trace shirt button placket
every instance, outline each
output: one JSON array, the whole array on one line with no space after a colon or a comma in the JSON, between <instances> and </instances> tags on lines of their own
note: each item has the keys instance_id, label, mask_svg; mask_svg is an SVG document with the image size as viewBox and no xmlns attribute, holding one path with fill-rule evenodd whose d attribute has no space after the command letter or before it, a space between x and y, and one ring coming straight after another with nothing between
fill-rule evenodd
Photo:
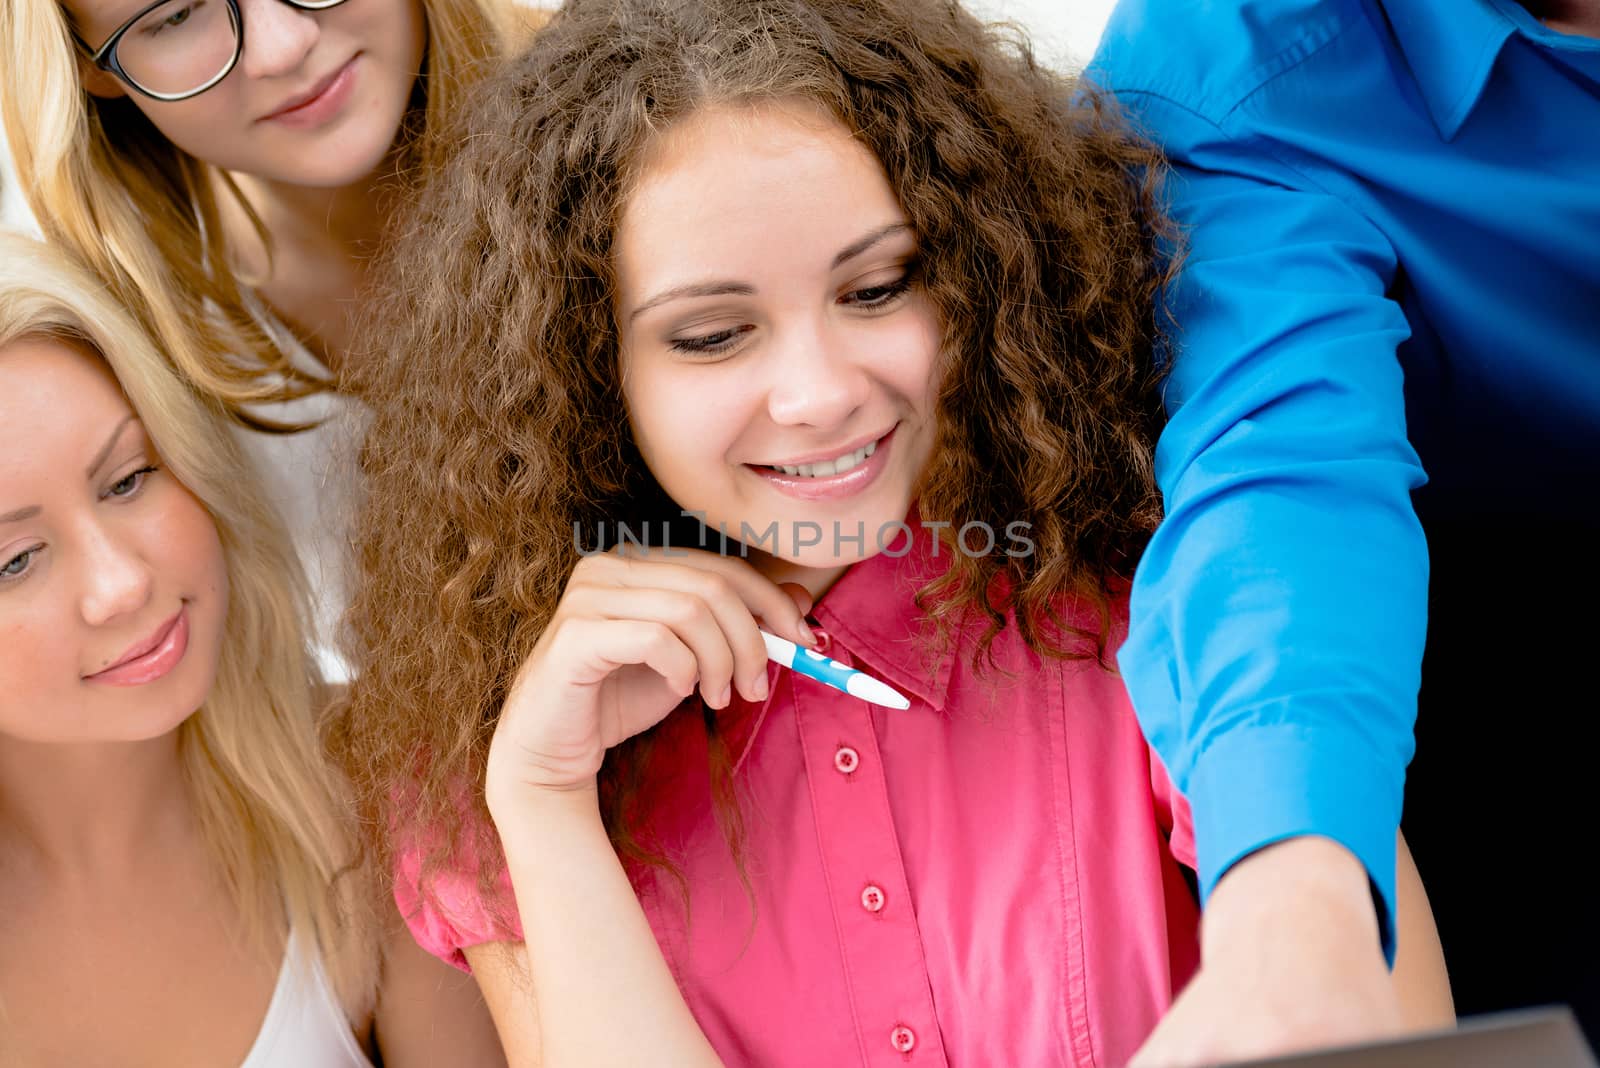
<instances>
[{"instance_id":1,"label":"shirt button placket","mask_svg":"<svg viewBox=\"0 0 1600 1068\"><path fill-rule=\"evenodd\" d=\"M796 688L795 714L807 760L824 870L834 900L845 967L852 974L876 978L852 986L856 1020L866 1028L867 1064L880 1068L913 1062L935 1068L947 1065L930 998L927 963L912 910L870 708L858 699L819 687ZM853 657L820 628L814 628L818 650L852 668ZM896 908L888 908L893 893Z\"/></svg>"}]
</instances>

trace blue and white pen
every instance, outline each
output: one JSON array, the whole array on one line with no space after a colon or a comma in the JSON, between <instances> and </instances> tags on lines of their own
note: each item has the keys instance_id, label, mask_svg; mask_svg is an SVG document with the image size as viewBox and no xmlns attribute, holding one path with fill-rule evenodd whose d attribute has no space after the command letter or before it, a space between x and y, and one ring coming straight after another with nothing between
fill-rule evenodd
<instances>
[{"instance_id":1,"label":"blue and white pen","mask_svg":"<svg viewBox=\"0 0 1600 1068\"><path fill-rule=\"evenodd\" d=\"M761 631L769 660L845 693L871 703L897 709L909 709L908 699L884 683L818 653L766 632Z\"/></svg>"}]
</instances>

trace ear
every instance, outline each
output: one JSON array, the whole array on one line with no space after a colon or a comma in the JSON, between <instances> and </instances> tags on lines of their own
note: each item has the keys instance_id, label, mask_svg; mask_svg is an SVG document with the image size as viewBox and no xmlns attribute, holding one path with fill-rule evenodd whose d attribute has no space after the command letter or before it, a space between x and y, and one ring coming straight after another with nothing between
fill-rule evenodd
<instances>
[{"instance_id":1,"label":"ear","mask_svg":"<svg viewBox=\"0 0 1600 1068\"><path fill-rule=\"evenodd\" d=\"M86 56L81 54L77 57L80 78L85 90L92 96L105 99L112 99L126 95L126 87L113 73L95 67Z\"/></svg>"}]
</instances>

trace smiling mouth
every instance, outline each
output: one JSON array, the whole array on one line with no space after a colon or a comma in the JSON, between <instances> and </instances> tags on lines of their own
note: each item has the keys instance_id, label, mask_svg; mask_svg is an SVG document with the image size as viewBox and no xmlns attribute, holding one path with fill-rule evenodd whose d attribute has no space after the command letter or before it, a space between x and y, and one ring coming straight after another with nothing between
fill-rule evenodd
<instances>
[{"instance_id":1,"label":"smiling mouth","mask_svg":"<svg viewBox=\"0 0 1600 1068\"><path fill-rule=\"evenodd\" d=\"M874 440L861 448L833 459L810 464L796 465L766 465L771 470L776 470L792 477L811 478L819 478L842 474L864 463L877 449L878 441Z\"/></svg>"},{"instance_id":2,"label":"smiling mouth","mask_svg":"<svg viewBox=\"0 0 1600 1068\"><path fill-rule=\"evenodd\" d=\"M893 432L893 427L888 432L850 451L828 459L799 464L757 464L749 465L760 471L776 472L791 478L806 479L820 479L842 475L866 463Z\"/></svg>"},{"instance_id":3,"label":"smiling mouth","mask_svg":"<svg viewBox=\"0 0 1600 1068\"><path fill-rule=\"evenodd\" d=\"M100 671L84 676L85 681L116 686L137 686L157 680L171 672L184 657L189 643L188 604L182 604L175 616L160 626L154 634L125 652L117 661Z\"/></svg>"},{"instance_id":4,"label":"smiling mouth","mask_svg":"<svg viewBox=\"0 0 1600 1068\"><path fill-rule=\"evenodd\" d=\"M308 112L312 106L322 101L337 86L341 86L349 75L357 57L354 56L324 78L305 94L263 117L262 122L296 116Z\"/></svg>"}]
</instances>

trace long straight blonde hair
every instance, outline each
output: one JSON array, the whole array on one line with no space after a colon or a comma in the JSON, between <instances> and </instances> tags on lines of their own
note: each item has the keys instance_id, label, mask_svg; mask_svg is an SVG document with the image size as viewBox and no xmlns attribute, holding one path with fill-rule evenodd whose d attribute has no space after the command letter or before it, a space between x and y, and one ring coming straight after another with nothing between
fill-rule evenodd
<instances>
[{"instance_id":1,"label":"long straight blonde hair","mask_svg":"<svg viewBox=\"0 0 1600 1068\"><path fill-rule=\"evenodd\" d=\"M237 200L271 254L267 233L227 175L175 147L128 100L91 97L83 82L84 59L60 0L8 0L0 6L0 113L27 203L46 237L68 249L112 286L121 305L135 315L187 378L239 416L244 405L305 395L326 385L294 367L253 314L246 281L234 273L220 222L216 189L225 189ZM401 125L396 176L404 184L423 180L445 157L461 100L508 41L517 20L507 0L424 0L428 31L425 71L419 82L421 102Z\"/></svg>"},{"instance_id":2,"label":"long straight blonde hair","mask_svg":"<svg viewBox=\"0 0 1600 1068\"><path fill-rule=\"evenodd\" d=\"M299 938L308 936L348 1010L361 1011L372 1004L378 968L377 895L368 867L360 863L348 794L324 753L315 712L316 681L307 643L305 590L286 533L262 496L221 403L190 388L103 284L59 250L13 234L0 234L0 348L23 338L55 339L105 359L168 469L202 502L218 528L231 590L216 680L203 706L178 727L181 761L205 840L245 921L246 937L262 951L271 948L285 916Z\"/></svg>"}]
</instances>

